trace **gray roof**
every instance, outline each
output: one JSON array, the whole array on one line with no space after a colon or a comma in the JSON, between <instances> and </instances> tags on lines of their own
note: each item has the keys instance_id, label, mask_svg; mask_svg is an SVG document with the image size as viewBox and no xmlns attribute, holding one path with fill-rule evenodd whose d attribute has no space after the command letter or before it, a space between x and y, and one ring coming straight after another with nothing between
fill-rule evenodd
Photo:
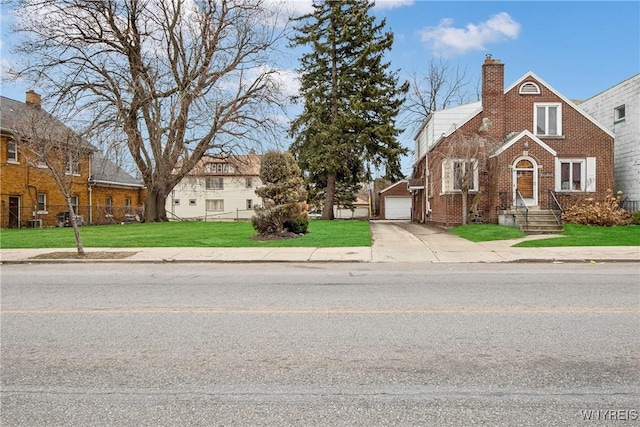
<instances>
[{"instance_id":1,"label":"gray roof","mask_svg":"<svg viewBox=\"0 0 640 427\"><path fill-rule=\"evenodd\" d=\"M145 187L142 181L134 177L114 162L108 159L98 152L93 154L92 165L92 174L91 179L98 185L120 185L130 187Z\"/></svg>"},{"instance_id":2,"label":"gray roof","mask_svg":"<svg viewBox=\"0 0 640 427\"><path fill-rule=\"evenodd\" d=\"M17 131L21 122L24 122L25 118L34 117L41 117L46 126L53 126L53 130L59 129L59 135L68 135L68 131L74 131L42 108L2 96L0 96L0 130L5 133L11 133ZM85 148L89 151L96 151L95 147L86 141L82 141L86 144Z\"/></svg>"},{"instance_id":3,"label":"gray roof","mask_svg":"<svg viewBox=\"0 0 640 427\"><path fill-rule=\"evenodd\" d=\"M63 131L68 132L70 128L47 112L41 108L2 96L0 96L0 128L3 132L10 133L16 130L16 128L25 117L34 113L41 114L47 119L47 125L57 126ZM87 148L93 152L92 161L92 180L98 185L106 185L132 187L137 187L141 188L144 186L142 182L132 176L119 166L102 155L97 148L87 142Z\"/></svg>"}]
</instances>

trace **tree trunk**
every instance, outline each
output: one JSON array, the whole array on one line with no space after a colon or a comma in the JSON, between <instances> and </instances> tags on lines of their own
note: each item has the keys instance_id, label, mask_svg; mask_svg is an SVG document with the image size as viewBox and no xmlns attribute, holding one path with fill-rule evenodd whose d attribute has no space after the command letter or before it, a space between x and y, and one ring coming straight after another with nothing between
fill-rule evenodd
<instances>
[{"instance_id":1,"label":"tree trunk","mask_svg":"<svg viewBox=\"0 0 640 427\"><path fill-rule=\"evenodd\" d=\"M468 222L469 213L468 210L468 189L463 188L462 191L461 195L462 199L462 225L466 225Z\"/></svg>"},{"instance_id":2,"label":"tree trunk","mask_svg":"<svg viewBox=\"0 0 640 427\"><path fill-rule=\"evenodd\" d=\"M164 222L168 221L166 211L166 200L167 196L161 191L158 189L149 189L144 205L144 222Z\"/></svg>"},{"instance_id":3,"label":"tree trunk","mask_svg":"<svg viewBox=\"0 0 640 427\"><path fill-rule=\"evenodd\" d=\"M85 256L86 254L84 250L83 243L80 234L78 225L76 219L76 213L71 203L71 199L67 196L67 205L69 212L69 220L74 232L78 254L80 256Z\"/></svg>"},{"instance_id":4,"label":"tree trunk","mask_svg":"<svg viewBox=\"0 0 640 427\"><path fill-rule=\"evenodd\" d=\"M335 197L336 183L336 172L329 174L327 178L327 184L325 193L325 197L322 216L322 219L333 220L334 218L334 209L333 209Z\"/></svg>"}]
</instances>

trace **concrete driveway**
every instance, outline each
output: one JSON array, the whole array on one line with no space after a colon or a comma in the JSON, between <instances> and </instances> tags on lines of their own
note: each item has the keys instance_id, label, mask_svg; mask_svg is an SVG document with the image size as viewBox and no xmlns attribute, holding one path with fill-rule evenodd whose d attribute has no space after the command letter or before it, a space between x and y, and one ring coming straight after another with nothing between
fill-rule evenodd
<instances>
[{"instance_id":1,"label":"concrete driveway","mask_svg":"<svg viewBox=\"0 0 640 427\"><path fill-rule=\"evenodd\" d=\"M640 248L636 246L602 247L563 247L519 248L512 246L522 241L527 240L552 238L552 235L530 235L523 238L475 243L449 233L440 228L407 221L370 221L373 240L371 260L375 262L434 262L457 263L537 262L542 261L570 262L583 261L640 261ZM560 234L556 238L563 238Z\"/></svg>"}]
</instances>

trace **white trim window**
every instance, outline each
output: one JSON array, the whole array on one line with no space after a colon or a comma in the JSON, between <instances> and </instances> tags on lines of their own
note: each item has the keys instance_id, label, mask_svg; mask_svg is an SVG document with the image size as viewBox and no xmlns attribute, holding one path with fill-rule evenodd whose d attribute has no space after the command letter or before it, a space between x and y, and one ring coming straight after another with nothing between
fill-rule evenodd
<instances>
[{"instance_id":1,"label":"white trim window","mask_svg":"<svg viewBox=\"0 0 640 427\"><path fill-rule=\"evenodd\" d=\"M77 215L79 212L78 208L79 202L79 196L77 195L72 195L70 198L71 204L72 210L73 208L73 213Z\"/></svg>"},{"instance_id":2,"label":"white trim window","mask_svg":"<svg viewBox=\"0 0 640 427\"><path fill-rule=\"evenodd\" d=\"M17 142L13 140L8 140L7 143L7 159L8 163L19 163L18 157L18 153Z\"/></svg>"},{"instance_id":3,"label":"white trim window","mask_svg":"<svg viewBox=\"0 0 640 427\"><path fill-rule=\"evenodd\" d=\"M592 157L581 159L556 159L556 166L555 177L556 175L555 190L558 192L596 192L596 159Z\"/></svg>"},{"instance_id":4,"label":"white trim window","mask_svg":"<svg viewBox=\"0 0 640 427\"><path fill-rule=\"evenodd\" d=\"M246 199L246 210L252 210L253 208L253 200L251 199Z\"/></svg>"},{"instance_id":5,"label":"white trim window","mask_svg":"<svg viewBox=\"0 0 640 427\"><path fill-rule=\"evenodd\" d=\"M451 159L445 159L442 163L442 193L461 192L464 180L471 178L469 184L469 191L473 192L477 191L479 184L477 160ZM466 173L466 172L470 166L472 169L472 176Z\"/></svg>"},{"instance_id":6,"label":"white trim window","mask_svg":"<svg viewBox=\"0 0 640 427\"><path fill-rule=\"evenodd\" d=\"M47 198L45 193L38 193L37 196L37 213L42 215L47 213Z\"/></svg>"},{"instance_id":7,"label":"white trim window","mask_svg":"<svg viewBox=\"0 0 640 427\"><path fill-rule=\"evenodd\" d=\"M65 169L67 174L72 175L79 175L79 160L77 156L73 155L67 155L65 159Z\"/></svg>"},{"instance_id":8,"label":"white trim window","mask_svg":"<svg viewBox=\"0 0 640 427\"><path fill-rule=\"evenodd\" d=\"M222 199L206 199L206 211L224 211L224 200Z\"/></svg>"},{"instance_id":9,"label":"white trim window","mask_svg":"<svg viewBox=\"0 0 640 427\"><path fill-rule=\"evenodd\" d=\"M220 177L209 177L207 178L206 179L206 185L205 183L206 190L223 190L224 188L224 178Z\"/></svg>"},{"instance_id":10,"label":"white trim window","mask_svg":"<svg viewBox=\"0 0 640 427\"><path fill-rule=\"evenodd\" d=\"M539 136L562 136L562 103L534 103L534 124L535 134Z\"/></svg>"}]
</instances>

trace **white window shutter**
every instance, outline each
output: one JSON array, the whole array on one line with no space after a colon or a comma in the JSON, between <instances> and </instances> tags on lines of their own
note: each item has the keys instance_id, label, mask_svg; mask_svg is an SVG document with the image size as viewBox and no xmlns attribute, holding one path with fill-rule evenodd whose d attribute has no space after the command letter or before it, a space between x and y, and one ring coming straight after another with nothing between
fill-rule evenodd
<instances>
[{"instance_id":1,"label":"white window shutter","mask_svg":"<svg viewBox=\"0 0 640 427\"><path fill-rule=\"evenodd\" d=\"M596 192L596 157L588 157L586 165L586 185L585 192Z\"/></svg>"},{"instance_id":2,"label":"white window shutter","mask_svg":"<svg viewBox=\"0 0 640 427\"><path fill-rule=\"evenodd\" d=\"M555 191L557 192L561 190L561 163L559 159L555 157L555 169L554 173L555 179Z\"/></svg>"}]
</instances>

